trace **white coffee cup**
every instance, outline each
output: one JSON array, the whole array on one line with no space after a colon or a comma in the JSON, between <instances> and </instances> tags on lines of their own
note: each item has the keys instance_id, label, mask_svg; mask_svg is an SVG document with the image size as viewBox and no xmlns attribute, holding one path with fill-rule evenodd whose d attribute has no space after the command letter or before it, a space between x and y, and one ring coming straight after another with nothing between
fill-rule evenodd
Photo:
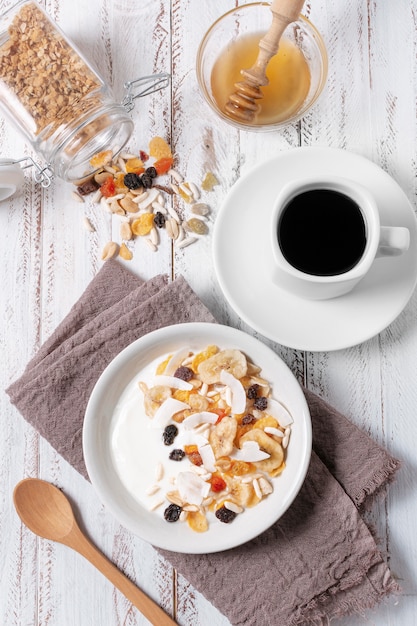
<instances>
[{"instance_id":1,"label":"white coffee cup","mask_svg":"<svg viewBox=\"0 0 417 626\"><path fill-rule=\"evenodd\" d=\"M308 299L320 300L338 297L351 291L367 273L378 257L400 255L409 248L410 232L406 227L381 225L378 207L371 192L360 184L346 178L333 176L324 176L320 179L304 178L292 181L285 185L277 197L273 211L271 229L271 243L274 259L273 278L279 285L292 293Z\"/></svg>"},{"instance_id":2,"label":"white coffee cup","mask_svg":"<svg viewBox=\"0 0 417 626\"><path fill-rule=\"evenodd\" d=\"M22 187L24 180L24 175L20 166L9 159L0 159L0 201L5 200L14 194L19 189Z\"/></svg>"}]
</instances>

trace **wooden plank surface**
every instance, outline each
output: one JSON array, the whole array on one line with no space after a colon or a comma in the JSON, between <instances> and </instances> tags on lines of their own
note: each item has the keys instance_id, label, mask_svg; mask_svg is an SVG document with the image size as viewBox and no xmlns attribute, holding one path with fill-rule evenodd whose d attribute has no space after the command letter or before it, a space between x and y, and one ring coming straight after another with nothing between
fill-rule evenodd
<instances>
[{"instance_id":1,"label":"wooden plank surface","mask_svg":"<svg viewBox=\"0 0 417 626\"><path fill-rule=\"evenodd\" d=\"M414 206L416 190L416 100L417 0L391 2L307 0L303 11L322 32L329 54L329 75L323 98L303 120L279 132L265 134L241 133L219 121L204 103L196 82L195 57L199 42L209 25L226 10L242 3L230 0L89 0L47 0L41 4L98 69L121 101L124 81L157 72L171 72L172 82L168 90L138 101L132 115L136 127L129 146L133 151L146 147L151 136L162 135L170 141L178 160L178 170L188 179L199 185L206 171L213 170L220 183L206 198L211 207L210 229L225 195L236 180L262 161L296 146L329 146L353 151L375 161L399 183ZM23 420L2 391L0 403L0 623L5 626L140 626L147 622L93 567L64 547L41 541L20 525L11 500L14 485L25 476L39 476L62 487L76 503L85 529L99 547L132 579L174 615L180 626L226 626L230 623L145 543L119 526L104 508L91 487ZM417 542L414 525L417 515L415 442L416 438L417 300L415 294L399 317L378 336L350 349L327 353L301 352L266 340L288 364L298 379L337 407L403 461L396 483L369 513L391 567L405 593L364 616L339 620L340 626L412 626L417 624ZM63 318L101 266L101 249L107 241L118 236L118 222L92 203L79 204L72 198L72 186L57 180L46 190L39 188L28 169L23 190L9 201L0 203L1 260L0 331L2 390L23 371L26 363ZM164 271L172 278L182 275L221 322L253 332L225 302L214 274L211 256L211 238L178 252L165 240L156 254L138 240L129 267L144 279ZM0 117L0 157L36 156L6 120ZM86 214L97 229L89 234L81 225ZM2 10L13 3L2 2Z\"/></svg>"}]
</instances>

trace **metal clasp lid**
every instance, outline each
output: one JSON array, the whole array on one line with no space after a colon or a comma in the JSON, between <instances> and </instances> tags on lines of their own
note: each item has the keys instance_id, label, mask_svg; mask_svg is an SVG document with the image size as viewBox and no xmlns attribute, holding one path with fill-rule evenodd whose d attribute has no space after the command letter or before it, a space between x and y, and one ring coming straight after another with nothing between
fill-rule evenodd
<instances>
[{"instance_id":1,"label":"metal clasp lid","mask_svg":"<svg viewBox=\"0 0 417 626\"><path fill-rule=\"evenodd\" d=\"M19 159L1 159L0 166L16 165L20 165L23 170L31 167L35 167L34 178L35 182L39 183L42 187L46 188L50 186L53 177L53 173L49 165L43 167L35 161L30 157L23 157Z\"/></svg>"},{"instance_id":2,"label":"metal clasp lid","mask_svg":"<svg viewBox=\"0 0 417 626\"><path fill-rule=\"evenodd\" d=\"M128 112L132 110L135 106L134 102L137 98L146 96L159 91L167 87L170 81L170 74L166 73L160 73L147 76L131 81L127 81L124 85L126 92L121 104L125 107ZM136 90L140 88L140 92Z\"/></svg>"}]
</instances>

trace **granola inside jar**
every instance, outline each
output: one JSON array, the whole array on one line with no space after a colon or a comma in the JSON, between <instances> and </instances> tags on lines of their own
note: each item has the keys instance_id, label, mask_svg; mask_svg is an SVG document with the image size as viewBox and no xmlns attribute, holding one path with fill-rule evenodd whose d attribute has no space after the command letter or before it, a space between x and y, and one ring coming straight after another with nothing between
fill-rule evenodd
<instances>
[{"instance_id":1,"label":"granola inside jar","mask_svg":"<svg viewBox=\"0 0 417 626\"><path fill-rule=\"evenodd\" d=\"M116 155L130 138L133 128L133 122L124 105L115 103L108 87L80 53L34 0L22 0L0 16L0 110L23 134L33 147L45 160L57 176L68 181L79 180L91 174L90 158L103 149L109 149Z\"/></svg>"}]
</instances>

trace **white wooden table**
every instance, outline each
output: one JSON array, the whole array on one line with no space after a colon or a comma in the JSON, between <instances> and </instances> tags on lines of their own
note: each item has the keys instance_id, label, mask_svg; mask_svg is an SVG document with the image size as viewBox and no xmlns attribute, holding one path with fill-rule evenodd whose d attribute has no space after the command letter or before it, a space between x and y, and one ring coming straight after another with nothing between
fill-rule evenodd
<instances>
[{"instance_id":1,"label":"white wooden table","mask_svg":"<svg viewBox=\"0 0 417 626\"><path fill-rule=\"evenodd\" d=\"M42 5L89 58L121 98L123 81L154 72L171 72L173 85L160 96L140 101L133 112L136 133L129 144L132 150L144 147L154 134L168 138L177 157L178 169L190 180L200 183L206 170L212 170L221 182L209 196L213 223L224 196L236 180L258 163L296 146L328 146L354 151L376 162L399 183L411 202L415 204L417 148L416 108L417 96L417 0L390 2L307 0L304 10L324 36L329 55L329 75L325 93L313 112L301 122L273 134L240 133L218 121L199 95L195 72L195 58L198 44L207 27L226 10L240 3L234 0L43 0ZM0 417L0 623L4 626L106 626L146 624L146 620L89 564L66 548L39 539L22 527L12 505L12 488L25 476L39 476L62 487L78 505L83 524L95 543L132 579L166 608L182 626L226 626L229 622L158 556L154 549L119 526L103 507L90 486L23 420L2 391ZM386 330L362 345L330 353L297 351L278 345L273 346L303 384L321 395L402 460L402 468L385 501L381 499L370 515L393 570L405 594L363 617L341 620L342 626L412 626L417 623L416 451L417 298L413 296L403 312ZM1 363L2 390L21 373L27 361L52 332L101 266L101 248L116 232L110 217L89 203L80 204L73 199L71 185L56 180L44 191L27 171L24 192L0 205ZM175 255L166 243L154 254L139 240L129 268L145 279L165 271L172 277L182 275L221 322L252 332L225 302L212 267L211 241L209 237ZM0 118L0 157L35 156L19 135ZM88 234L81 223L84 213L93 220L97 232ZM13 2L2 0L2 10Z\"/></svg>"}]
</instances>

